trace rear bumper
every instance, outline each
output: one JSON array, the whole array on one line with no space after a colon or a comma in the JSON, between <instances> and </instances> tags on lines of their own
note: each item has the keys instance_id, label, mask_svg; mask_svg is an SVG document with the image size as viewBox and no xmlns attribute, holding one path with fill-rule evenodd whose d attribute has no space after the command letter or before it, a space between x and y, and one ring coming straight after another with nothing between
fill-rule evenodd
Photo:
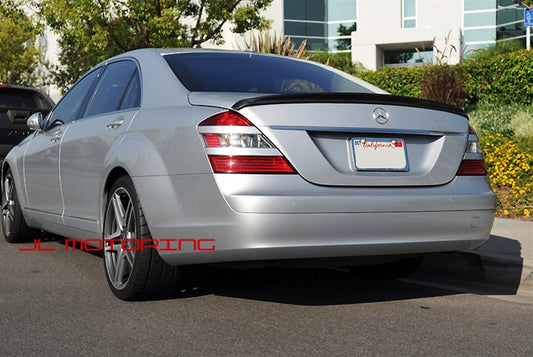
<instances>
[{"instance_id":1,"label":"rear bumper","mask_svg":"<svg viewBox=\"0 0 533 357\"><path fill-rule=\"evenodd\" d=\"M159 255L172 265L242 261L409 254L465 250L480 246L489 236L494 218L495 198L485 177L461 177L444 186L429 188L390 189L341 188L321 187L307 183L296 175L279 176L245 175L217 175L203 174L148 177L135 177L134 180L153 238L173 240L160 243ZM201 250L191 244L178 245L178 239L209 240L207 246L213 250Z\"/></svg>"}]
</instances>

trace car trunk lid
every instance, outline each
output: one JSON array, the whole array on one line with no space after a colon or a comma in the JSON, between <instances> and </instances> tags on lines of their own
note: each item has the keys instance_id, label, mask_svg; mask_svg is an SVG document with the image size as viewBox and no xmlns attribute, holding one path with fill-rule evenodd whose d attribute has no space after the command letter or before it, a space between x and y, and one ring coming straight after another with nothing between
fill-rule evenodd
<instances>
[{"instance_id":1,"label":"car trunk lid","mask_svg":"<svg viewBox=\"0 0 533 357\"><path fill-rule=\"evenodd\" d=\"M315 184L333 186L429 186L446 184L454 178L464 155L469 133L467 117L462 110L442 103L388 95L368 94L327 94L256 96L251 98L247 95L195 95L190 103L207 105L236 110L246 117L265 134L291 163L302 177Z\"/></svg>"}]
</instances>

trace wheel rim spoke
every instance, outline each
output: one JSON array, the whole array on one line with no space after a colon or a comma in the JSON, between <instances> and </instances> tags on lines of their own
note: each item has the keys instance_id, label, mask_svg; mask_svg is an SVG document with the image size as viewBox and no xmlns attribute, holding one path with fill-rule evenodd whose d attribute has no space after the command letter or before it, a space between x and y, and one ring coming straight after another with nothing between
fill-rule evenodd
<instances>
[{"instance_id":1,"label":"wheel rim spoke","mask_svg":"<svg viewBox=\"0 0 533 357\"><path fill-rule=\"evenodd\" d=\"M117 283L122 281L125 271L126 265L126 261L124 255L124 251L120 250L116 258L115 275L114 279Z\"/></svg>"},{"instance_id":2,"label":"wheel rim spoke","mask_svg":"<svg viewBox=\"0 0 533 357\"><path fill-rule=\"evenodd\" d=\"M133 268L134 258L134 252L132 251L126 251L125 250L124 255L131 269Z\"/></svg>"},{"instance_id":3,"label":"wheel rim spoke","mask_svg":"<svg viewBox=\"0 0 533 357\"><path fill-rule=\"evenodd\" d=\"M13 181L11 177L7 176L4 182L4 194L2 198L3 203L2 204L2 222L5 233L9 234L11 226L14 221L14 210L13 189Z\"/></svg>"},{"instance_id":4,"label":"wheel rim spoke","mask_svg":"<svg viewBox=\"0 0 533 357\"><path fill-rule=\"evenodd\" d=\"M111 196L107 206L106 214L104 224L104 254L105 264L109 280L116 289L123 289L127 284L132 273L135 260L135 254L137 241L134 241L136 237L136 222L133 202L129 194L126 189L119 186Z\"/></svg>"},{"instance_id":5,"label":"wheel rim spoke","mask_svg":"<svg viewBox=\"0 0 533 357\"><path fill-rule=\"evenodd\" d=\"M112 198L113 210L115 219L119 229L121 230L124 229L125 225L125 216L124 207L121 201L121 198L118 193L115 193Z\"/></svg>"}]
</instances>

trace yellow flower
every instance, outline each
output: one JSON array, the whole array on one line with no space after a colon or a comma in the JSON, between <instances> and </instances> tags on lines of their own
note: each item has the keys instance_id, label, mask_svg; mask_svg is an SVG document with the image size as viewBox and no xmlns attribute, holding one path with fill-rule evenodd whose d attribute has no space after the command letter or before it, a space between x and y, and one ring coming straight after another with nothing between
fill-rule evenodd
<instances>
[{"instance_id":1,"label":"yellow flower","mask_svg":"<svg viewBox=\"0 0 533 357\"><path fill-rule=\"evenodd\" d=\"M506 209L505 208L504 213L507 217L509 215L509 211Z\"/></svg>"},{"instance_id":2,"label":"yellow flower","mask_svg":"<svg viewBox=\"0 0 533 357\"><path fill-rule=\"evenodd\" d=\"M529 217L531 213L528 209L524 209L524 216L525 216Z\"/></svg>"}]
</instances>

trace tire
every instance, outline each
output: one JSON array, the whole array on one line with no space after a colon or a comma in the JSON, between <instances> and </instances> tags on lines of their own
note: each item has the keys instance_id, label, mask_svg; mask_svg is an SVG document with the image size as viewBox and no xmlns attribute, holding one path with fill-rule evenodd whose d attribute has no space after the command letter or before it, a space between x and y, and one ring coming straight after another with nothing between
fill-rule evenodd
<instances>
[{"instance_id":1,"label":"tire","mask_svg":"<svg viewBox=\"0 0 533 357\"><path fill-rule=\"evenodd\" d=\"M3 181L1 205L2 209L2 226L4 238L10 243L20 243L27 242L36 238L40 231L31 228L27 225L22 212L20 206L13 176L9 168L5 173Z\"/></svg>"},{"instance_id":2,"label":"tire","mask_svg":"<svg viewBox=\"0 0 533 357\"><path fill-rule=\"evenodd\" d=\"M176 267L171 266L162 260L156 249L149 248L139 249L141 239L151 239L151 235L132 181L128 176L123 176L113 184L107 199L103 231L103 258L107 281L114 295L123 300L134 300L165 297L173 295L178 292L178 288L181 278L180 270Z\"/></svg>"},{"instance_id":3,"label":"tire","mask_svg":"<svg viewBox=\"0 0 533 357\"><path fill-rule=\"evenodd\" d=\"M362 277L394 279L398 279L405 278L413 274L423 261L423 256L404 259L390 263L377 265L365 266L359 266L349 267L349 270L355 275Z\"/></svg>"}]
</instances>

